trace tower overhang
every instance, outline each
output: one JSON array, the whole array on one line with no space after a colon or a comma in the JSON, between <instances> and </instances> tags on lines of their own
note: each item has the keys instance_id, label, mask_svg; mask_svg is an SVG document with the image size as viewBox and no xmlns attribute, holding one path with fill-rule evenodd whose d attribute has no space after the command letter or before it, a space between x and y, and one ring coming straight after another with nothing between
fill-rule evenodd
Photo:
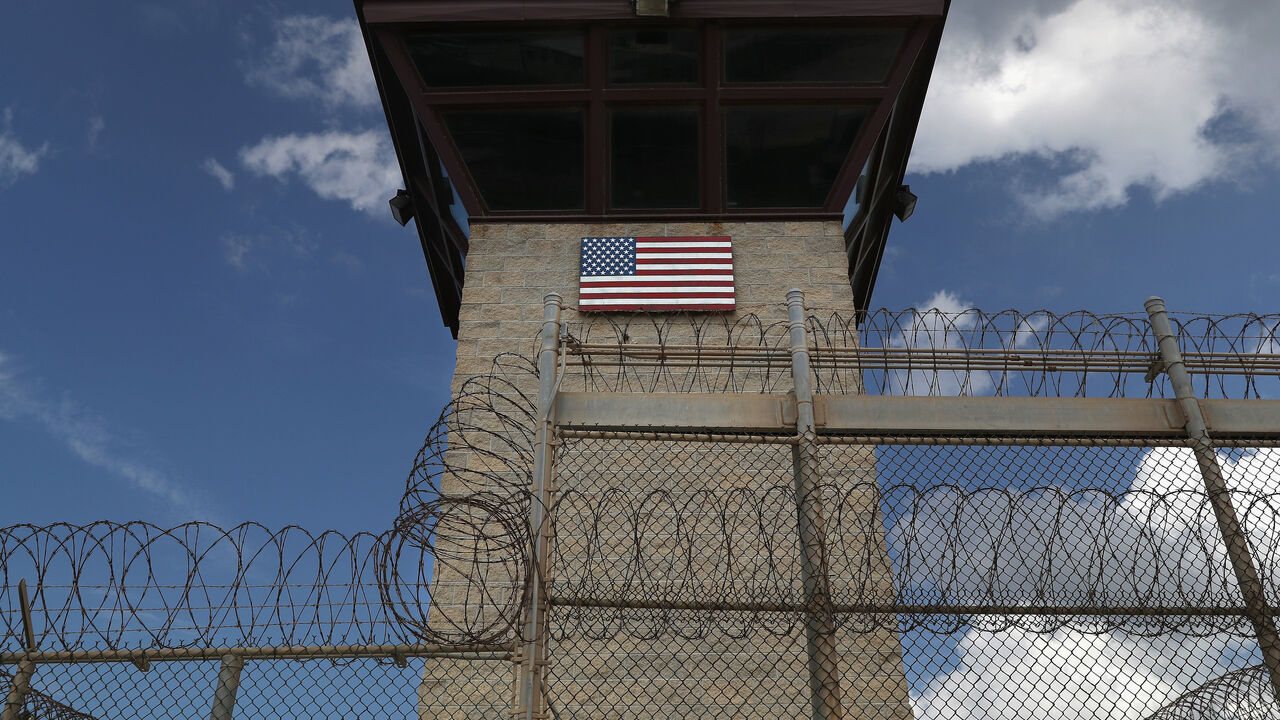
<instances>
[{"instance_id":1,"label":"tower overhang","mask_svg":"<svg viewBox=\"0 0 1280 720\"><path fill-rule=\"evenodd\" d=\"M630 0L355 0L357 10L443 319L456 332L468 239L461 222L631 222L845 220L849 272L857 308L866 309L894 210L950 0L680 0L638 4Z\"/></svg>"}]
</instances>

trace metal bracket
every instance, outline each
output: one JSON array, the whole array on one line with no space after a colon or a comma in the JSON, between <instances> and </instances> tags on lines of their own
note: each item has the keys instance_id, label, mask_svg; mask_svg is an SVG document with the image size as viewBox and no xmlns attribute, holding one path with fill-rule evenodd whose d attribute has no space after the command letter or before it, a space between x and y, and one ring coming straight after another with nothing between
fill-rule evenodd
<instances>
[{"instance_id":1,"label":"metal bracket","mask_svg":"<svg viewBox=\"0 0 1280 720\"><path fill-rule=\"evenodd\" d=\"M1153 383L1158 377L1166 371L1167 365L1162 358L1156 356L1153 360L1144 377L1144 381L1149 384Z\"/></svg>"}]
</instances>

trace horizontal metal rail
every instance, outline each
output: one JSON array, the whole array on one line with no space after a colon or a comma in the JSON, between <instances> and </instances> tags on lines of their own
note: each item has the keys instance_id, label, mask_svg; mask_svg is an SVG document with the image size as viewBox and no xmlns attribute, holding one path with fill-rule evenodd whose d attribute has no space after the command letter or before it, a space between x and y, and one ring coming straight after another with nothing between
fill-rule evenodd
<instances>
[{"instance_id":1,"label":"horizontal metal rail","mask_svg":"<svg viewBox=\"0 0 1280 720\"><path fill-rule=\"evenodd\" d=\"M1184 421L1176 400L1150 399L982 397L911 397L856 395L824 395L815 400L820 433L905 433L999 435L1164 436L1171 438L1185 436ZM1210 427L1220 436L1280 436L1280 400L1200 400L1200 406Z\"/></svg>"},{"instance_id":2,"label":"horizontal metal rail","mask_svg":"<svg viewBox=\"0 0 1280 720\"><path fill-rule=\"evenodd\" d=\"M1105 445L1109 437L1164 438L1175 444L1185 444L1184 420L1176 400L1154 399L980 397L917 397L827 394L814 396L815 419L819 436L859 435L975 436L984 438L1049 436L1095 438ZM787 438L796 434L796 402L789 394L702 394L561 392L556 399L556 424L565 438L567 431L647 433L655 437L683 435L779 437L778 442L791 442ZM1209 428L1220 438L1280 438L1280 400L1205 400L1198 401Z\"/></svg>"},{"instance_id":3,"label":"horizontal metal rail","mask_svg":"<svg viewBox=\"0 0 1280 720\"><path fill-rule=\"evenodd\" d=\"M246 660L393 658L427 658L504 659L512 652L512 644L490 645L388 645L186 648L41 651L0 653L0 664L14 664L26 659L38 664L185 661L214 661L230 655Z\"/></svg>"},{"instance_id":4,"label":"horizontal metal rail","mask_svg":"<svg viewBox=\"0 0 1280 720\"><path fill-rule=\"evenodd\" d=\"M557 431L557 438L581 440L587 439L606 440L654 441L677 442L705 442L772 445L790 445L798 442L799 438L793 435L761 435L714 433L710 432L649 432L633 430L584 430L562 429Z\"/></svg>"},{"instance_id":5,"label":"horizontal metal rail","mask_svg":"<svg viewBox=\"0 0 1280 720\"><path fill-rule=\"evenodd\" d=\"M1196 616L1240 616L1243 620L1247 610L1243 607L1203 606L1077 606L1065 605L1043 606L1036 605L954 604L834 603L831 607L835 614L977 615L1082 617L1131 616L1191 617ZM790 613L808 613L811 609L801 603L733 603L656 600L652 601L620 599L570 598L551 596L548 600L552 606L586 608L613 609Z\"/></svg>"},{"instance_id":6,"label":"horizontal metal rail","mask_svg":"<svg viewBox=\"0 0 1280 720\"><path fill-rule=\"evenodd\" d=\"M1018 371L1147 373L1159 359L1158 352L1087 350L1010 350L981 348L848 348L812 346L809 350L813 367L845 367L862 369L952 371ZM576 358L575 365L606 366L616 365L677 367L681 366L724 367L753 363L781 367L789 363L789 348L784 345L773 347L581 344L569 348L569 357ZM1280 375L1280 355L1269 354L1208 352L1185 354L1186 369L1195 374L1249 375Z\"/></svg>"}]
</instances>

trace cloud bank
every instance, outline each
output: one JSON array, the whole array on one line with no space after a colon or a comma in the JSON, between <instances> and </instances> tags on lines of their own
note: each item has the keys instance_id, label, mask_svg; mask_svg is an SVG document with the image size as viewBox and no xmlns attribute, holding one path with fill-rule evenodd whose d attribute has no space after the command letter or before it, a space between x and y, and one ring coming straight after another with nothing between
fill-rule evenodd
<instances>
[{"instance_id":1,"label":"cloud bank","mask_svg":"<svg viewBox=\"0 0 1280 720\"><path fill-rule=\"evenodd\" d=\"M1275 166L1280 145L1280 74L1264 70L1280 66L1280 45L1273 40L1280 27L1280 4L1241 0L1205 3L1188 0L986 0L953 6L913 154L912 169L918 172L946 172L977 163L1031 160L1047 168L1048 180L1028 180L1029 173L1018 173L1009 188L1031 215L1048 220L1066 213L1122 206L1135 188L1144 188L1158 200L1190 191L1210 181L1243 181L1254 168Z\"/></svg>"}]
</instances>

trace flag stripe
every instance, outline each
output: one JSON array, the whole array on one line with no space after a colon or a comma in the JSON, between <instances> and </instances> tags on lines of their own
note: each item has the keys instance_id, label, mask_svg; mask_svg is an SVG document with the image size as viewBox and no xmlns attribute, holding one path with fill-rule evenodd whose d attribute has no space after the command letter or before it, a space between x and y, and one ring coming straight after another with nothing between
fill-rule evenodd
<instances>
[{"instance_id":1,"label":"flag stripe","mask_svg":"<svg viewBox=\"0 0 1280 720\"><path fill-rule=\"evenodd\" d=\"M650 270L715 270L719 269L732 270L732 261L716 262L701 261L696 263L638 263L638 265Z\"/></svg>"},{"instance_id":2,"label":"flag stripe","mask_svg":"<svg viewBox=\"0 0 1280 720\"><path fill-rule=\"evenodd\" d=\"M705 243L693 242L637 242L637 250L641 251L657 249L672 251L685 249L694 250L708 249L719 250L727 250L731 249L731 243L727 242L709 242Z\"/></svg>"},{"instance_id":3,"label":"flag stripe","mask_svg":"<svg viewBox=\"0 0 1280 720\"><path fill-rule=\"evenodd\" d=\"M659 252L640 252L637 257L637 261L644 262L656 260L679 260L684 261L691 260L732 262L732 257L731 253L712 253L690 252L679 253Z\"/></svg>"},{"instance_id":4,"label":"flag stripe","mask_svg":"<svg viewBox=\"0 0 1280 720\"><path fill-rule=\"evenodd\" d=\"M686 273L663 273L659 272L643 273L633 276L598 276L584 277L582 281L583 286L604 285L613 285L625 283L687 282L705 281L710 282L725 282L732 285L732 273L706 273L702 271L690 271Z\"/></svg>"}]
</instances>

